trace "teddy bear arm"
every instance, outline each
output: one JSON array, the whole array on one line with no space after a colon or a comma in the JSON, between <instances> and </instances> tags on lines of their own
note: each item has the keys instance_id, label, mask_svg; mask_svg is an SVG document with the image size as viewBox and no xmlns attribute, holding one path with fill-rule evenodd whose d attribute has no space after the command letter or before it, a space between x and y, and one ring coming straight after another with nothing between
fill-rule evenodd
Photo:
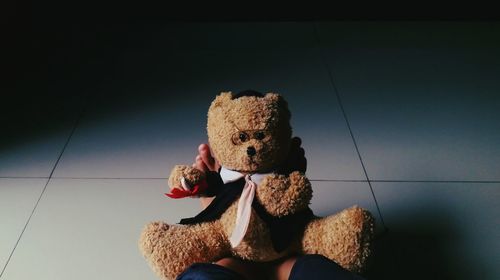
<instances>
[{"instance_id":1,"label":"teddy bear arm","mask_svg":"<svg viewBox=\"0 0 500 280\"><path fill-rule=\"evenodd\" d=\"M295 213L305 209L309 205L312 198L312 187L310 182L304 174L298 171L296 171L289 174L290 186L285 197L288 202L288 207L291 213Z\"/></svg>"},{"instance_id":2,"label":"teddy bear arm","mask_svg":"<svg viewBox=\"0 0 500 280\"><path fill-rule=\"evenodd\" d=\"M154 222L147 225L142 232L139 242L139 248L153 269L161 279L174 279L192 264L200 262L212 262L230 253L230 245L222 230L220 223L219 221L186 226L171 225L161 222Z\"/></svg>"},{"instance_id":3,"label":"teddy bear arm","mask_svg":"<svg viewBox=\"0 0 500 280\"><path fill-rule=\"evenodd\" d=\"M269 214L279 217L282 217L299 212L307 208L312 197L312 189L310 183L302 173L298 172L294 172L289 175L290 176L274 174L270 175L263 179L258 189L257 198Z\"/></svg>"},{"instance_id":4,"label":"teddy bear arm","mask_svg":"<svg viewBox=\"0 0 500 280\"><path fill-rule=\"evenodd\" d=\"M176 165L172 170L169 177L168 184L171 189L176 188L182 188L181 182L183 177L188 185L193 186L197 184L205 178L205 174L199 170L190 166L184 165Z\"/></svg>"},{"instance_id":5,"label":"teddy bear arm","mask_svg":"<svg viewBox=\"0 0 500 280\"><path fill-rule=\"evenodd\" d=\"M354 206L336 214L322 218L317 218L309 222L305 229L301 244L302 253L309 254L320 254L331 259L346 269L355 272L360 272L364 269L367 260L370 254L371 245L371 241L373 237L374 219L368 211L356 206Z\"/></svg>"}]
</instances>

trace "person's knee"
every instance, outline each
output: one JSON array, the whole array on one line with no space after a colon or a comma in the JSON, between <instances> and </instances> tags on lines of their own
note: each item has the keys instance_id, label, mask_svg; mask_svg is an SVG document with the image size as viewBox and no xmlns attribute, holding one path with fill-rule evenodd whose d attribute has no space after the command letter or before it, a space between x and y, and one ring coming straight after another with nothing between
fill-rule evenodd
<instances>
[{"instance_id":1,"label":"person's knee","mask_svg":"<svg viewBox=\"0 0 500 280\"><path fill-rule=\"evenodd\" d=\"M242 276L232 270L220 265L209 263L196 263L187 268L184 272L177 277L177 280L245 280Z\"/></svg>"},{"instance_id":2,"label":"person's knee","mask_svg":"<svg viewBox=\"0 0 500 280\"><path fill-rule=\"evenodd\" d=\"M333 261L321 255L313 254L309 255L305 255L298 258L294 265L290 274L290 280L311 279L331 279L346 280L350 279L355 280L360 280L364 279L357 275L346 270L339 265Z\"/></svg>"}]
</instances>

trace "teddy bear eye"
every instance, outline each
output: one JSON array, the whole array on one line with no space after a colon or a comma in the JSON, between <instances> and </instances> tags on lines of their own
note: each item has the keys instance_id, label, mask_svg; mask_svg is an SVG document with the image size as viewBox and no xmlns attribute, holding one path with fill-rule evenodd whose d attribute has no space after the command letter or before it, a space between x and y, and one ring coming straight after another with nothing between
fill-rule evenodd
<instances>
[{"instance_id":1,"label":"teddy bear eye","mask_svg":"<svg viewBox=\"0 0 500 280\"><path fill-rule=\"evenodd\" d=\"M234 145L239 145L246 141L250 140L250 138L248 134L246 132L240 131L241 132L237 132L232 135L231 138Z\"/></svg>"},{"instance_id":2,"label":"teddy bear eye","mask_svg":"<svg viewBox=\"0 0 500 280\"><path fill-rule=\"evenodd\" d=\"M242 142L244 142L248 140L248 138L249 138L247 134L243 132L240 132L239 135L239 140Z\"/></svg>"},{"instance_id":3,"label":"teddy bear eye","mask_svg":"<svg viewBox=\"0 0 500 280\"><path fill-rule=\"evenodd\" d=\"M265 138L265 134L261 131L259 131L254 134L255 139L260 140L264 139Z\"/></svg>"}]
</instances>

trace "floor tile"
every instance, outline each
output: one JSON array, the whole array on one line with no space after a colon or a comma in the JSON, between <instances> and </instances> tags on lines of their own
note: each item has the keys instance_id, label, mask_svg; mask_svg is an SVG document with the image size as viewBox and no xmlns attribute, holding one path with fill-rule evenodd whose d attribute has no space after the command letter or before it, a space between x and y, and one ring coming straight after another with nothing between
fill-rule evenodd
<instances>
[{"instance_id":1,"label":"floor tile","mask_svg":"<svg viewBox=\"0 0 500 280\"><path fill-rule=\"evenodd\" d=\"M373 183L374 190L385 221L389 229L389 242L394 251L397 261L398 275L404 275L405 279L469 279L473 278L490 279L496 279L500 273L498 266L500 259L498 253L500 249L500 225L498 215L500 208L498 201L500 197L500 184L444 183Z\"/></svg>"},{"instance_id":2,"label":"floor tile","mask_svg":"<svg viewBox=\"0 0 500 280\"><path fill-rule=\"evenodd\" d=\"M390 234L385 233L385 234L377 236L377 238L373 241L372 246L372 254L368 262L366 270L362 274L366 279L373 280L380 280L401 279L401 274L398 274L397 264L393 248L391 242L390 238Z\"/></svg>"},{"instance_id":3,"label":"floor tile","mask_svg":"<svg viewBox=\"0 0 500 280\"><path fill-rule=\"evenodd\" d=\"M496 79L500 74L500 41L496 35L500 29L499 24L481 23L462 24L442 23L352 23L319 24L323 48L344 106L370 179L375 180L441 180L466 181L470 180L495 181L500 180L499 166L500 158L500 132L498 125L500 118L500 87Z\"/></svg>"},{"instance_id":4,"label":"floor tile","mask_svg":"<svg viewBox=\"0 0 500 280\"><path fill-rule=\"evenodd\" d=\"M152 69L148 79L142 70L154 61L138 59L136 54L131 54L127 61L133 64L123 72L123 77L106 85L91 103L90 107L74 135L55 173L56 177L168 177L169 169L175 164L192 162L199 143L206 142L206 112L215 95L224 90L240 91L251 88L265 92L274 90L281 93L288 99L293 118L294 134L302 138L309 164L308 177L317 179L364 180L364 175L346 125L333 92L327 72L315 49L304 49L300 51L208 52L183 52L157 63L163 66ZM135 69L139 69L141 79L134 80Z\"/></svg>"},{"instance_id":5,"label":"floor tile","mask_svg":"<svg viewBox=\"0 0 500 280\"><path fill-rule=\"evenodd\" d=\"M143 225L149 221L164 220L174 223L183 217L190 217L199 212L199 202L193 199L179 200L170 200L162 195L167 189L165 180L89 179L85 180L71 179L52 179L32 219L5 272L3 279L29 279L35 276L39 279L89 279L97 276L109 279L155 279L137 249L137 239ZM356 204L370 210L379 220L371 193L367 183L349 183L313 182L314 196L311 207L317 215L332 214L342 209ZM29 270L23 268L30 266Z\"/></svg>"},{"instance_id":6,"label":"floor tile","mask_svg":"<svg viewBox=\"0 0 500 280\"><path fill-rule=\"evenodd\" d=\"M52 170L69 136L84 105L82 96L63 96L58 93L36 94L36 93L22 93L18 96L7 98L0 107L0 125L2 129L2 136L0 140L0 177L49 177ZM27 87L19 91L30 91L35 89Z\"/></svg>"},{"instance_id":7,"label":"floor tile","mask_svg":"<svg viewBox=\"0 0 500 280\"><path fill-rule=\"evenodd\" d=\"M1 223L0 228L0 273L6 264L11 253L28 219L46 183L47 179L10 179L0 178L0 219Z\"/></svg>"},{"instance_id":8,"label":"floor tile","mask_svg":"<svg viewBox=\"0 0 500 280\"><path fill-rule=\"evenodd\" d=\"M384 228L382 218L379 214L376 204L367 182L324 182L312 181L313 191L313 198L310 206L316 215L323 216L334 214L346 208L357 205L370 211L375 219L375 239L373 242L372 256L363 275L370 279L395 279L396 272L392 249L389 244Z\"/></svg>"},{"instance_id":9,"label":"floor tile","mask_svg":"<svg viewBox=\"0 0 500 280\"><path fill-rule=\"evenodd\" d=\"M0 158L0 176L5 177L48 177L66 141L70 131L65 130L49 135L42 136L38 139L31 139L27 141L20 141L1 153Z\"/></svg>"},{"instance_id":10,"label":"floor tile","mask_svg":"<svg viewBox=\"0 0 500 280\"><path fill-rule=\"evenodd\" d=\"M331 215L351 206L357 205L370 211L376 220L377 231L382 233L383 227L382 220L377 210L377 207L369 186L367 182L344 182L312 181L311 183L313 187L313 198L311 204L311 209L319 216Z\"/></svg>"},{"instance_id":11,"label":"floor tile","mask_svg":"<svg viewBox=\"0 0 500 280\"><path fill-rule=\"evenodd\" d=\"M196 200L188 199L180 201L166 198L163 194L167 188L165 180L82 180L52 179L1 280L34 279L45 279L49 280L66 279L157 279L139 252L137 242L142 227L149 221L163 220L175 223L182 217L190 217L198 212L199 204Z\"/></svg>"}]
</instances>

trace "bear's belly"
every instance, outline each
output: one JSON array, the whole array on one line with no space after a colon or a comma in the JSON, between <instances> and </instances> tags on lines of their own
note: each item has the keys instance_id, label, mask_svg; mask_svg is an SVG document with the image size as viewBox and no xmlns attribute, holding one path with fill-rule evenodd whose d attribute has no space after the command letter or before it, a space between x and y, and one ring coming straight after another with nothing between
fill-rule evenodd
<instances>
[{"instance_id":1,"label":"bear's belly","mask_svg":"<svg viewBox=\"0 0 500 280\"><path fill-rule=\"evenodd\" d=\"M270 235L269 227L265 223L257 214L253 209L250 220L250 222L246 233L241 243L237 247L232 249L232 254L243 259L255 261L270 261L278 259L288 254L288 250L278 253L274 250ZM235 226L238 200L232 204L222 216L221 221L228 240Z\"/></svg>"}]
</instances>

